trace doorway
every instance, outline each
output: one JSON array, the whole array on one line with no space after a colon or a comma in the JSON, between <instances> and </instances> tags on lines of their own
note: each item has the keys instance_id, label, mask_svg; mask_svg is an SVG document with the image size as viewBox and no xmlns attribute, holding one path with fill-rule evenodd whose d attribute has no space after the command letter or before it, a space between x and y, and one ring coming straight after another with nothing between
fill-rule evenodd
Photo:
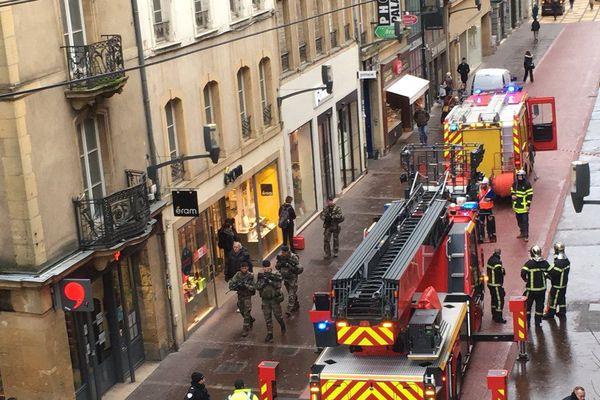
<instances>
[{"instance_id":1,"label":"doorway","mask_svg":"<svg viewBox=\"0 0 600 400\"><path fill-rule=\"evenodd\" d=\"M335 197L334 172L333 169L332 141L331 134L331 120L332 110L330 109L318 117L317 121L318 125L319 145L320 149L321 171L323 204L326 203L327 198L331 197Z\"/></svg>"}]
</instances>

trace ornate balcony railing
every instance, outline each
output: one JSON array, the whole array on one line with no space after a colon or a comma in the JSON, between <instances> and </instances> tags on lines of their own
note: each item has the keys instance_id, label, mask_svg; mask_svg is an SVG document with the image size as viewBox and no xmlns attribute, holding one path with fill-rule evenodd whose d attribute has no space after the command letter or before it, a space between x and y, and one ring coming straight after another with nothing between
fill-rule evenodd
<instances>
[{"instance_id":1,"label":"ornate balcony railing","mask_svg":"<svg viewBox=\"0 0 600 400\"><path fill-rule=\"evenodd\" d=\"M242 116L241 119L242 135L244 140L246 140L250 138L251 134L251 117L249 116Z\"/></svg>"},{"instance_id":2,"label":"ornate balcony railing","mask_svg":"<svg viewBox=\"0 0 600 400\"><path fill-rule=\"evenodd\" d=\"M184 163L185 162L181 159L185 156L183 154L172 158L172 160L176 160L178 161L170 165L171 171L171 177L174 182L183 180L185 172Z\"/></svg>"},{"instance_id":3,"label":"ornate balcony railing","mask_svg":"<svg viewBox=\"0 0 600 400\"><path fill-rule=\"evenodd\" d=\"M80 46L65 46L68 67L70 76L70 80L75 80L86 79L81 81L72 83L68 86L71 90L92 89L97 87L115 82L119 82L125 75L121 39L121 35L102 35L106 40L88 45Z\"/></svg>"},{"instance_id":4,"label":"ornate balcony railing","mask_svg":"<svg viewBox=\"0 0 600 400\"><path fill-rule=\"evenodd\" d=\"M271 125L272 117L272 113L271 108L272 108L270 104L265 104L263 107L263 120L264 126L269 126Z\"/></svg>"},{"instance_id":5,"label":"ornate balcony railing","mask_svg":"<svg viewBox=\"0 0 600 400\"><path fill-rule=\"evenodd\" d=\"M145 178L141 183L99 199L78 198L73 200L75 208L80 248L112 247L122 241L140 234L145 230L150 219L150 208Z\"/></svg>"},{"instance_id":6,"label":"ornate balcony railing","mask_svg":"<svg viewBox=\"0 0 600 400\"><path fill-rule=\"evenodd\" d=\"M168 37L169 37L170 27L169 21L163 21L159 22L153 24L154 32L156 42L158 43L167 41Z\"/></svg>"}]
</instances>

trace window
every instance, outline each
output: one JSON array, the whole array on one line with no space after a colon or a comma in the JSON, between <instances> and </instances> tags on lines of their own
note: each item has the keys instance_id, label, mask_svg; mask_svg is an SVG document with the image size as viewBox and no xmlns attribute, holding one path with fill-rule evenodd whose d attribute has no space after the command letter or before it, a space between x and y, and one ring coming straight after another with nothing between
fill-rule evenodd
<instances>
[{"instance_id":1,"label":"window","mask_svg":"<svg viewBox=\"0 0 600 400\"><path fill-rule=\"evenodd\" d=\"M201 31L205 29L209 28L209 13L208 0L194 0L195 24L197 31Z\"/></svg>"},{"instance_id":2,"label":"window","mask_svg":"<svg viewBox=\"0 0 600 400\"><path fill-rule=\"evenodd\" d=\"M289 35L289 27L284 28L278 28L278 34L280 53L280 57L282 72L290 71L290 65L288 41ZM287 0L282 1L276 1L276 10L275 15L276 21L276 25L280 26L285 24L290 21L286 14L287 9L284 9L284 1L287 7Z\"/></svg>"},{"instance_id":3,"label":"window","mask_svg":"<svg viewBox=\"0 0 600 400\"><path fill-rule=\"evenodd\" d=\"M333 49L339 46L338 37L338 13L333 13L328 14L328 18L330 37L330 45L332 49ZM337 0L330 0L330 11L338 10Z\"/></svg>"},{"instance_id":4,"label":"window","mask_svg":"<svg viewBox=\"0 0 600 400\"><path fill-rule=\"evenodd\" d=\"M92 118L87 118L78 126L79 136L79 153L82 175L84 193L87 199L102 199L105 195L105 187L98 129L98 125L96 119ZM94 215L94 210L91 211Z\"/></svg>"},{"instance_id":5,"label":"window","mask_svg":"<svg viewBox=\"0 0 600 400\"><path fill-rule=\"evenodd\" d=\"M259 82L260 90L261 106L263 117L263 122L264 126L270 126L272 121L271 104L269 103L270 81L270 77L271 73L270 68L270 60L267 58L263 58L259 64Z\"/></svg>"},{"instance_id":6,"label":"window","mask_svg":"<svg viewBox=\"0 0 600 400\"><path fill-rule=\"evenodd\" d=\"M237 74L238 100L242 130L242 134L243 140L247 140L250 138L251 132L250 116L248 114L247 103L248 90L249 76L249 72L248 68L244 67L239 70Z\"/></svg>"},{"instance_id":7,"label":"window","mask_svg":"<svg viewBox=\"0 0 600 400\"><path fill-rule=\"evenodd\" d=\"M257 12L258 11L262 10L264 7L264 0L252 0L253 11Z\"/></svg>"},{"instance_id":8,"label":"window","mask_svg":"<svg viewBox=\"0 0 600 400\"><path fill-rule=\"evenodd\" d=\"M300 62L302 64L307 62L307 49L306 45L307 41L307 30L305 26L308 23L304 22L296 24L298 31L298 42ZM296 20L302 20L306 19L305 5L305 1L297 0L296 3Z\"/></svg>"},{"instance_id":9,"label":"window","mask_svg":"<svg viewBox=\"0 0 600 400\"><path fill-rule=\"evenodd\" d=\"M165 112L167 125L167 129L169 149L169 158L172 160L176 159L180 156L179 152L180 152L178 140L177 123L175 112L176 104L174 100L170 100L165 107ZM171 176L173 180L179 180L183 179L183 163L176 163L171 165Z\"/></svg>"},{"instance_id":10,"label":"window","mask_svg":"<svg viewBox=\"0 0 600 400\"><path fill-rule=\"evenodd\" d=\"M167 17L166 19L166 11L163 7L162 0L153 0L153 23L155 39L157 43L163 42L168 40L169 32L169 22Z\"/></svg>"},{"instance_id":11,"label":"window","mask_svg":"<svg viewBox=\"0 0 600 400\"><path fill-rule=\"evenodd\" d=\"M211 81L206 84L203 90L204 108L205 124L217 124L218 139L221 150L220 157L225 157L222 135L220 127L219 100L219 90L217 82Z\"/></svg>"},{"instance_id":12,"label":"window","mask_svg":"<svg viewBox=\"0 0 600 400\"><path fill-rule=\"evenodd\" d=\"M60 2L63 19L63 26L64 42L66 46L82 46L86 44L83 10L81 0L61 0Z\"/></svg>"},{"instance_id":13,"label":"window","mask_svg":"<svg viewBox=\"0 0 600 400\"><path fill-rule=\"evenodd\" d=\"M342 14L343 21L344 37L345 42L352 40L352 18L353 20L352 9L348 6L351 6L352 2L351 0L344 0L343 6L346 7Z\"/></svg>"},{"instance_id":14,"label":"window","mask_svg":"<svg viewBox=\"0 0 600 400\"><path fill-rule=\"evenodd\" d=\"M323 17L317 17L313 19L315 26L315 54L319 55L323 54ZM323 14L324 10L322 1L315 1L313 4L313 14L318 15Z\"/></svg>"},{"instance_id":15,"label":"window","mask_svg":"<svg viewBox=\"0 0 600 400\"><path fill-rule=\"evenodd\" d=\"M230 5L231 19L234 20L242 17L243 13L243 6L241 0L229 0Z\"/></svg>"}]
</instances>

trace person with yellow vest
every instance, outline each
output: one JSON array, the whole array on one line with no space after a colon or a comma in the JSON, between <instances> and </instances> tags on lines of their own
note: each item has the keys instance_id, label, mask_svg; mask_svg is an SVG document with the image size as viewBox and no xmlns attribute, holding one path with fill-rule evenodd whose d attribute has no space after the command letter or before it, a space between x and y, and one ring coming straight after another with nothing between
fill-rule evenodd
<instances>
[{"instance_id":1,"label":"person with yellow vest","mask_svg":"<svg viewBox=\"0 0 600 400\"><path fill-rule=\"evenodd\" d=\"M535 323L537 327L541 325L543 315L546 290L546 275L550 266L548 262L542 258L542 251L539 246L535 245L529 249L530 258L523 266L520 273L522 280L526 283L525 291L523 295L527 297L527 310L528 328L530 323L531 311L534 302L535 304Z\"/></svg>"},{"instance_id":2,"label":"person with yellow vest","mask_svg":"<svg viewBox=\"0 0 600 400\"><path fill-rule=\"evenodd\" d=\"M227 400L258 400L258 397L252 393L251 389L244 388L244 381L241 379L237 379L234 383L234 392L227 397Z\"/></svg>"},{"instance_id":3,"label":"person with yellow vest","mask_svg":"<svg viewBox=\"0 0 600 400\"><path fill-rule=\"evenodd\" d=\"M487 229L487 234L490 242L496 242L496 229L495 218L493 214L494 200L496 196L489 183L489 179L485 177L481 180L478 196L479 212L478 217L479 227L478 234L479 242L482 243L485 237L485 232Z\"/></svg>"},{"instance_id":4,"label":"person with yellow vest","mask_svg":"<svg viewBox=\"0 0 600 400\"><path fill-rule=\"evenodd\" d=\"M486 269L487 285L490 292L492 318L494 322L500 323L504 323L508 322L503 318L503 311L505 300L505 291L503 287L505 272L501 259L501 249L495 249L493 254L488 260Z\"/></svg>"},{"instance_id":5,"label":"person with yellow vest","mask_svg":"<svg viewBox=\"0 0 600 400\"><path fill-rule=\"evenodd\" d=\"M520 233L517 237L522 239L526 242L528 241L529 225L529 211L533 195L533 190L530 183L526 180L526 172L522 169L517 171L516 175L516 179L513 184L511 189L512 205L513 210L515 213Z\"/></svg>"}]
</instances>

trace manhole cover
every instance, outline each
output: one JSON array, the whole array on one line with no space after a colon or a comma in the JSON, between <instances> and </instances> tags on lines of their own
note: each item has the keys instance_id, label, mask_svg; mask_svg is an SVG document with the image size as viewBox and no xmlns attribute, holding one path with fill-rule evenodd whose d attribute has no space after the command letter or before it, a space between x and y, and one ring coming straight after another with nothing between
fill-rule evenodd
<instances>
[{"instance_id":1,"label":"manhole cover","mask_svg":"<svg viewBox=\"0 0 600 400\"><path fill-rule=\"evenodd\" d=\"M283 347L279 348L276 348L273 353L278 356L290 357L294 356L298 353L298 349L297 348L289 347Z\"/></svg>"},{"instance_id":2,"label":"manhole cover","mask_svg":"<svg viewBox=\"0 0 600 400\"><path fill-rule=\"evenodd\" d=\"M220 373L239 373L246 368L247 364L247 362L232 361L226 361L219 365L219 366L215 371L215 372Z\"/></svg>"},{"instance_id":3,"label":"manhole cover","mask_svg":"<svg viewBox=\"0 0 600 400\"><path fill-rule=\"evenodd\" d=\"M218 348L204 348L198 353L197 357L199 358L214 359L218 357L222 354L223 350Z\"/></svg>"}]
</instances>

